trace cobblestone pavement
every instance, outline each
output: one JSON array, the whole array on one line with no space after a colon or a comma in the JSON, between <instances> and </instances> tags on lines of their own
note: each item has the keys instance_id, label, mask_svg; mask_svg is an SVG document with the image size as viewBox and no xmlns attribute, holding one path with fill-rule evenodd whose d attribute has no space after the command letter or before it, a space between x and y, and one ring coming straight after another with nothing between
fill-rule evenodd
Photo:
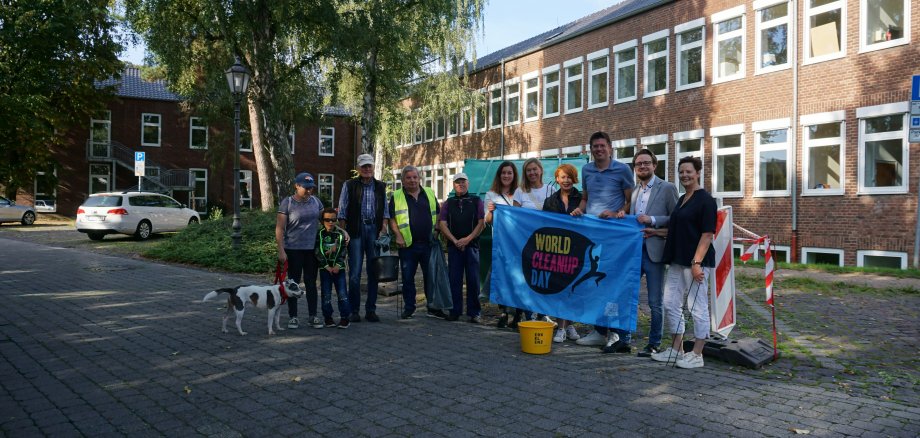
<instances>
[{"instance_id":1,"label":"cobblestone pavement","mask_svg":"<svg viewBox=\"0 0 920 438\"><path fill-rule=\"evenodd\" d=\"M709 359L704 369L682 370L629 355L602 355L595 349L568 344L554 346L552 355L532 356L520 353L517 334L485 326L423 318L397 320L394 298L383 299L379 310L383 323L361 322L346 330L300 328L270 338L264 333L265 313L250 309L243 322L249 336L220 333L221 304L199 302L204 294L214 288L246 283L248 278L0 238L0 296L4 302L0 316L0 433L6 436L147 435L267 436L342 435L377 436L495 436L505 433L527 436L789 436L803 431L818 436L917 436L920 432L920 407L842 392L796 381L778 381L765 373L745 372Z\"/></svg>"}]
</instances>

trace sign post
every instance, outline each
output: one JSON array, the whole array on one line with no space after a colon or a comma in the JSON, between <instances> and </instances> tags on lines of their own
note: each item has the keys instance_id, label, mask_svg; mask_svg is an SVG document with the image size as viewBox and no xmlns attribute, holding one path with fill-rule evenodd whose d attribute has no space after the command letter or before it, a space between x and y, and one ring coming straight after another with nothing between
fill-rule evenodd
<instances>
[{"instance_id":1,"label":"sign post","mask_svg":"<svg viewBox=\"0 0 920 438\"><path fill-rule=\"evenodd\" d=\"M135 160L134 166L135 174L138 178L138 191L142 191L142 179L145 174L145 152L134 152Z\"/></svg>"}]
</instances>

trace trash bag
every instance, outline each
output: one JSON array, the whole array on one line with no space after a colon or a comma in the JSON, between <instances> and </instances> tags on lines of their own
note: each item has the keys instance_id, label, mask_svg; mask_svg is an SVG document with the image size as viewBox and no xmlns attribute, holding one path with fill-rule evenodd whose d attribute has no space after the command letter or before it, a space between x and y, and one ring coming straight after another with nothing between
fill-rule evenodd
<instances>
[{"instance_id":1,"label":"trash bag","mask_svg":"<svg viewBox=\"0 0 920 438\"><path fill-rule=\"evenodd\" d=\"M428 307L435 309L445 310L449 310L453 308L451 293L449 283L449 275L444 255L436 239L431 246L428 279L432 284L426 284L426 289L430 291L431 295Z\"/></svg>"}]
</instances>

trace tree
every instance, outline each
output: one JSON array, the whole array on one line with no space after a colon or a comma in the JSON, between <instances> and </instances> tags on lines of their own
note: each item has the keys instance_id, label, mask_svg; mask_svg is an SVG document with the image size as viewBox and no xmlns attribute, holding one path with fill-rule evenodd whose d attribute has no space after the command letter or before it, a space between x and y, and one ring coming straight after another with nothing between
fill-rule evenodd
<instances>
[{"instance_id":1,"label":"tree","mask_svg":"<svg viewBox=\"0 0 920 438\"><path fill-rule=\"evenodd\" d=\"M32 186L36 172L49 170L55 164L51 152L63 144L67 131L90 118L92 114L104 108L105 103L113 94L113 88L97 89L95 82L120 75L124 65L117 58L122 48L113 35L115 23L109 14L107 0L62 1L58 0L33 0L27 1L1 0L0 6L0 117L0 181L7 196L13 198L20 187Z\"/></svg>"}]
</instances>

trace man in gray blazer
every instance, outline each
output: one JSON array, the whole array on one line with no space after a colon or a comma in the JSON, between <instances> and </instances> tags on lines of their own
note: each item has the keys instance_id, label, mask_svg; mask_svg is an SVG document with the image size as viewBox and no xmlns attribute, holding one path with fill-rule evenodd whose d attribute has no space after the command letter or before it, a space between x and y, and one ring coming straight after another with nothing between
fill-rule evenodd
<instances>
[{"instance_id":1,"label":"man in gray blazer","mask_svg":"<svg viewBox=\"0 0 920 438\"><path fill-rule=\"evenodd\" d=\"M632 194L629 213L636 216L637 221L646 226L644 243L642 249L641 273L645 275L651 316L648 344L637 355L641 357L648 357L653 353L658 352L663 330L662 304L663 296L663 282L665 265L661 263L665 242L663 229L667 228L670 216L677 203L678 198L676 186L655 176L657 157L645 148L636 153L633 159L634 170L638 183Z\"/></svg>"}]
</instances>

